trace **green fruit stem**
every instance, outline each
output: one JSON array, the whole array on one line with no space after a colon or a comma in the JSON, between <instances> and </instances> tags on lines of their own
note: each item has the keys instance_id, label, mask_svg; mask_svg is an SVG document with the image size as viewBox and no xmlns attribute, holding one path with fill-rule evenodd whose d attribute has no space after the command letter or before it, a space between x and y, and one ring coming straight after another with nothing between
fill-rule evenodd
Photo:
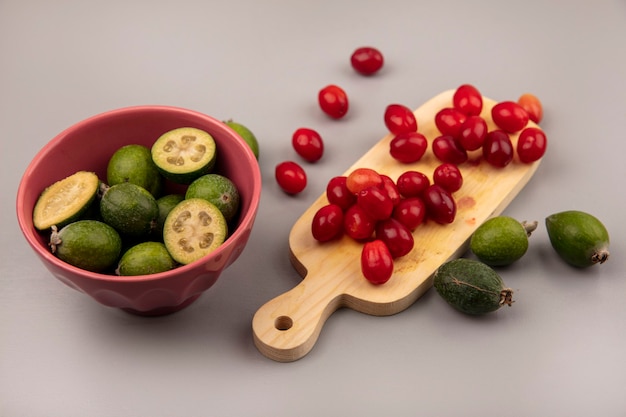
<instances>
[{"instance_id":1,"label":"green fruit stem","mask_svg":"<svg viewBox=\"0 0 626 417\"><path fill-rule=\"evenodd\" d=\"M50 237L49 244L52 253L54 254L56 251L57 246L61 244L62 240L59 236L58 230L56 225L52 225L51 228L52 232Z\"/></svg>"},{"instance_id":2,"label":"green fruit stem","mask_svg":"<svg viewBox=\"0 0 626 417\"><path fill-rule=\"evenodd\" d=\"M527 222L529 221L523 221L521 223L523 227L526 232L527 236L530 237L532 233L533 232L537 229L538 223L537 221Z\"/></svg>"},{"instance_id":3,"label":"green fruit stem","mask_svg":"<svg viewBox=\"0 0 626 417\"><path fill-rule=\"evenodd\" d=\"M509 288L505 288L500 291L500 298L499 305L501 306L505 305L511 306L514 301L513 298L513 290ZM459 286L463 285L475 289L475 290L491 294L498 294L494 291L491 291L461 280L455 277L453 277L451 282Z\"/></svg>"},{"instance_id":4,"label":"green fruit stem","mask_svg":"<svg viewBox=\"0 0 626 417\"><path fill-rule=\"evenodd\" d=\"M107 192L110 187L110 186L102 182L99 184L98 191L98 198L102 198L106 192Z\"/></svg>"},{"instance_id":5,"label":"green fruit stem","mask_svg":"<svg viewBox=\"0 0 626 417\"><path fill-rule=\"evenodd\" d=\"M513 290L509 288L504 288L500 293L500 300L499 305L502 306L506 304L506 305L511 306L514 301L513 298Z\"/></svg>"},{"instance_id":6,"label":"green fruit stem","mask_svg":"<svg viewBox=\"0 0 626 417\"><path fill-rule=\"evenodd\" d=\"M608 260L610 254L609 250L605 248L602 248L597 250L592 254L591 258L591 262L595 264L597 263L601 264Z\"/></svg>"}]
</instances>

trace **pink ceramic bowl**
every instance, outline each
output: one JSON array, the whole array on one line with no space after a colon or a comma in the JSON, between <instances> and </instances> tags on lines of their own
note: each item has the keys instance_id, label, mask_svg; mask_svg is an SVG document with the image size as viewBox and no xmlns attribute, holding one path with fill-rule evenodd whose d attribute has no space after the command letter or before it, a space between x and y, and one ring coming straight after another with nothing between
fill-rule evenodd
<instances>
[{"instance_id":1,"label":"pink ceramic bowl","mask_svg":"<svg viewBox=\"0 0 626 417\"><path fill-rule=\"evenodd\" d=\"M57 278L69 286L90 296L101 304L144 315L156 315L172 313L188 306L216 282L222 271L238 258L248 241L258 208L261 190L261 176L257 161L246 142L224 123L209 116L190 110L166 106L139 106L115 110L91 117L72 126L53 138L35 157L26 170L19 186L16 205L19 225L27 241L50 272ZM163 132L183 126L195 127L210 132L217 144L218 159L215 170L231 179L237 186L241 194L241 211L229 237L217 250L200 260L164 273L131 277L120 277L89 272L72 266L56 258L48 248L48 236L34 229L32 218L33 208L39 195L45 187L80 170L95 171L105 181L107 163L112 154L123 145L134 143L150 146Z\"/></svg>"}]
</instances>

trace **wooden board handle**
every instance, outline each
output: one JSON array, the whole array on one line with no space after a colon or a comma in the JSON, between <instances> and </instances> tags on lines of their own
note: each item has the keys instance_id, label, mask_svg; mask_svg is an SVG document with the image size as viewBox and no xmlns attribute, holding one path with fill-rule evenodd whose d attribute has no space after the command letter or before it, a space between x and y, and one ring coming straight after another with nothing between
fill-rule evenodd
<instances>
[{"instance_id":1,"label":"wooden board handle","mask_svg":"<svg viewBox=\"0 0 626 417\"><path fill-rule=\"evenodd\" d=\"M252 323L255 346L268 357L279 362L291 362L305 356L314 346L325 322L332 313L344 305L344 297L339 287L329 288L327 283L323 280L308 277L291 290L276 297L265 304L255 313Z\"/></svg>"},{"instance_id":2,"label":"wooden board handle","mask_svg":"<svg viewBox=\"0 0 626 417\"><path fill-rule=\"evenodd\" d=\"M358 262L348 262L347 267L340 265L345 262L340 250L349 247L359 248L347 251L360 250L360 243L346 237L334 243L326 243L330 251L338 253L336 257L328 257L313 265L307 270L292 251L290 258L293 266L304 279L296 287L274 298L259 308L252 319L253 334L255 346L267 357L279 362L292 362L305 356L314 346L326 321L337 309L345 307L363 313L379 316L392 315L407 308L432 286L429 274L416 286L410 283L396 282L397 289L393 292L378 291L375 286L362 278ZM459 257L465 247L458 249L452 257ZM358 297L364 291L373 297ZM403 297L397 297L397 293L402 293Z\"/></svg>"}]
</instances>

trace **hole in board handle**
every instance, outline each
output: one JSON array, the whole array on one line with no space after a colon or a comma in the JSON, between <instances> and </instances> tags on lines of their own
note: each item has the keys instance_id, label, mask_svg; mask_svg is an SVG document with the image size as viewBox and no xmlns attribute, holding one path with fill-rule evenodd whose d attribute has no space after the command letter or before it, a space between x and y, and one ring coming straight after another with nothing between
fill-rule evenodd
<instances>
[{"instance_id":1,"label":"hole in board handle","mask_svg":"<svg viewBox=\"0 0 626 417\"><path fill-rule=\"evenodd\" d=\"M280 316L278 317L277 317L274 324L276 329L281 331L285 331L290 329L293 325L293 323L292 319L288 316Z\"/></svg>"}]
</instances>

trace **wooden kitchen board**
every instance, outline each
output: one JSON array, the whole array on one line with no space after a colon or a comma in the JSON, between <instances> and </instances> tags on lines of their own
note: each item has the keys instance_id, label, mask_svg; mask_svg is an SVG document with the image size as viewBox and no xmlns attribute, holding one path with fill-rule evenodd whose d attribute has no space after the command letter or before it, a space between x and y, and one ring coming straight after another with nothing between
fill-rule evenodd
<instances>
[{"instance_id":1,"label":"wooden kitchen board","mask_svg":"<svg viewBox=\"0 0 626 417\"><path fill-rule=\"evenodd\" d=\"M383 316L395 314L407 308L432 286L432 277L437 268L446 261L461 256L467 249L470 237L477 227L490 217L499 215L530 180L541 162L523 164L517 158L505 168L495 168L480 159L480 151L470 152L470 160L459 166L464 179L463 187L454 194L457 205L457 214L453 224L443 225L430 221L423 224L414 231L415 247L408 255L395 260L393 277L384 285L373 285L364 278L360 270L360 259L362 244L345 237L333 242L319 243L311 236L311 221L317 210L328 202L324 193L309 207L295 223L289 235L290 256L295 269L305 278L291 290L267 302L255 314L252 323L254 342L259 351L267 357L280 362L288 362L300 359L312 349L327 318L339 308L344 307L372 315ZM367 167L389 176L395 181L399 175L408 170L421 171L432 179L432 172L440 163L431 152L430 144L439 134L434 122L434 116L442 108L452 106L453 89L435 96L415 111L419 131L429 139L429 149L421 160L413 164L400 164L389 155L389 144L394 135L386 135L342 175L346 175L356 168ZM495 129L489 112L496 102L483 96L483 115L490 129ZM510 135L514 146L518 135ZM529 121L529 126L537 126Z\"/></svg>"}]
</instances>

